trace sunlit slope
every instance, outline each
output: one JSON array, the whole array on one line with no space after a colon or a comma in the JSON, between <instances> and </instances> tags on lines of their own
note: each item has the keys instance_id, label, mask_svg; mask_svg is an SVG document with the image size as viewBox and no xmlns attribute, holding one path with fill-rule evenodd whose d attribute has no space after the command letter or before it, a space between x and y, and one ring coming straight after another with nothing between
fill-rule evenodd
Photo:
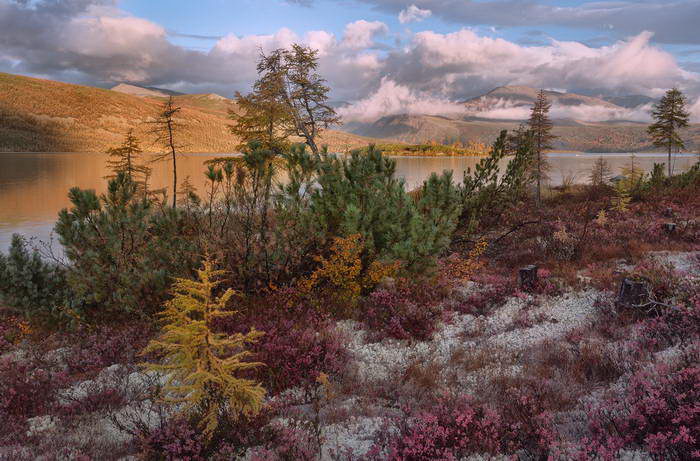
<instances>
[{"instance_id":1,"label":"sunlit slope","mask_svg":"<svg viewBox=\"0 0 700 461\"><path fill-rule=\"evenodd\" d=\"M0 72L0 151L33 152L100 152L120 142L127 130L133 129L147 151L157 151L159 146L153 144L153 136L148 134L163 98L157 97L142 97L104 89L8 74ZM227 116L229 109L236 109L233 101L214 94L176 96L176 101L183 109L178 120L181 124L180 141L185 152L206 152L219 153L235 151L238 140L230 134L228 127L232 122ZM343 150L365 145L373 140L352 134L330 130L321 137L321 144L328 144L332 150Z\"/></svg>"}]
</instances>

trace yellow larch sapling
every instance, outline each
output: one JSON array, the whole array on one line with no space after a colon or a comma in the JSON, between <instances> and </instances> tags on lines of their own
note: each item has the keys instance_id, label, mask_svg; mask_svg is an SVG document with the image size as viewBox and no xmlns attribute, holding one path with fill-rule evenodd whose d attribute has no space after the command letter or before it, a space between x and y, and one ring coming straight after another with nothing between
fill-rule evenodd
<instances>
[{"instance_id":1,"label":"yellow larch sapling","mask_svg":"<svg viewBox=\"0 0 700 461\"><path fill-rule=\"evenodd\" d=\"M165 309L160 315L164 323L160 336L150 342L142 353L155 353L164 355L162 363L147 363L143 366L148 370L166 374L167 380L164 390L167 402L181 404L183 413L198 418L205 436L210 440L222 420L234 420L241 414L256 414L261 408L265 390L259 383L240 377L240 373L264 364L246 361L251 353L245 348L264 334L253 329L246 334L238 333L233 336L212 331L212 321L217 318L235 315L236 310L227 310L226 305L236 293L230 288L217 298L214 292L224 271L214 269L214 262L208 258L197 273L197 280L177 278L172 288L173 298L164 305Z\"/></svg>"}]
</instances>

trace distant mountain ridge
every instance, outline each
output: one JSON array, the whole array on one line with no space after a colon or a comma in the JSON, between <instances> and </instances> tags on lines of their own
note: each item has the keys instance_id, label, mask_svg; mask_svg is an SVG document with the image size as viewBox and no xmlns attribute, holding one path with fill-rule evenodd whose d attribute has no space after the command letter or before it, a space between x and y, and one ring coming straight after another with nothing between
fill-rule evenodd
<instances>
[{"instance_id":1,"label":"distant mountain ridge","mask_svg":"<svg viewBox=\"0 0 700 461\"><path fill-rule=\"evenodd\" d=\"M153 87L143 87L125 83L121 83L111 88L112 91L143 97L162 97L183 95L185 94L171 90Z\"/></svg>"},{"instance_id":2,"label":"distant mountain ridge","mask_svg":"<svg viewBox=\"0 0 700 461\"><path fill-rule=\"evenodd\" d=\"M354 122L347 124L346 129L356 134L389 140L413 143L437 142L446 143L475 141L490 144L502 129L513 130L526 119L540 90L526 86L500 86L483 95L463 100L464 112L446 115L402 114L387 115L370 122ZM647 123L624 120L624 116L634 109L638 112L647 110L646 105L656 101L652 98L641 95L597 97L545 89L545 94L553 106L552 116L556 138L553 142L554 149L596 152L622 152L655 150L646 132ZM685 135L688 150L693 151L700 147L700 125L695 124L690 127ZM593 122L575 118L576 114L597 113L602 121ZM607 120L603 117L609 114L616 116Z\"/></svg>"}]
</instances>

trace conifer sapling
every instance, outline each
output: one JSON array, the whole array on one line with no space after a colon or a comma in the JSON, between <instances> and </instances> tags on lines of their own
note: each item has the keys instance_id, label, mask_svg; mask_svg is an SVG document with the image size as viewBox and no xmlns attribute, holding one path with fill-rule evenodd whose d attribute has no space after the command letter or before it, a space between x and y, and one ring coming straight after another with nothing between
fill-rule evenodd
<instances>
[{"instance_id":1,"label":"conifer sapling","mask_svg":"<svg viewBox=\"0 0 700 461\"><path fill-rule=\"evenodd\" d=\"M246 360L251 354L246 348L246 344L255 343L262 334L254 329L245 334L228 335L214 332L211 326L213 319L235 315L237 311L225 309L235 292L229 288L220 296L214 296L223 271L214 269L214 262L207 257L195 280L177 278L172 289L173 298L165 304L161 317L165 324L159 337L151 341L142 353L159 353L165 355L161 364L150 363L144 364L145 369L167 374L167 382L164 388L167 402L183 404L182 412L199 418L205 437L211 439L220 422L236 418L240 414L255 414L260 410L265 390L259 383L240 377L240 373L263 364Z\"/></svg>"}]
</instances>

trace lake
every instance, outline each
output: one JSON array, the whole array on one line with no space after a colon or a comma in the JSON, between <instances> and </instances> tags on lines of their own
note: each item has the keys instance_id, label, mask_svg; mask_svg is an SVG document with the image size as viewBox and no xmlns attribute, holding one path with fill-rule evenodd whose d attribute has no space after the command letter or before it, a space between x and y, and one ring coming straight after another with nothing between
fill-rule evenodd
<instances>
[{"instance_id":1,"label":"lake","mask_svg":"<svg viewBox=\"0 0 700 461\"><path fill-rule=\"evenodd\" d=\"M66 195L69 188L75 186L103 191L106 183L103 177L109 173L105 167L106 155L97 153L0 153L0 251L5 251L9 246L13 233L19 233L48 242L58 211L70 205ZM453 169L455 179L460 180L468 167L472 168L479 161L479 157L397 157L397 174L404 178L408 187L413 188L420 184L430 173ZM629 154L591 154L549 153L552 168L550 174L552 186L560 184L563 177L573 176L578 183L587 182L588 173L596 158L602 155L607 159L615 176L622 167L630 164L631 158ZM202 173L204 160L222 155L196 154L185 154L178 159L178 179L190 176L192 183L201 191L205 181ZM152 188L168 187L172 178L168 163L153 164ZM650 171L655 163L666 163L664 154L635 154L635 164L646 171ZM697 157L691 154L681 154L674 159L674 172L685 171L697 161Z\"/></svg>"}]
</instances>

